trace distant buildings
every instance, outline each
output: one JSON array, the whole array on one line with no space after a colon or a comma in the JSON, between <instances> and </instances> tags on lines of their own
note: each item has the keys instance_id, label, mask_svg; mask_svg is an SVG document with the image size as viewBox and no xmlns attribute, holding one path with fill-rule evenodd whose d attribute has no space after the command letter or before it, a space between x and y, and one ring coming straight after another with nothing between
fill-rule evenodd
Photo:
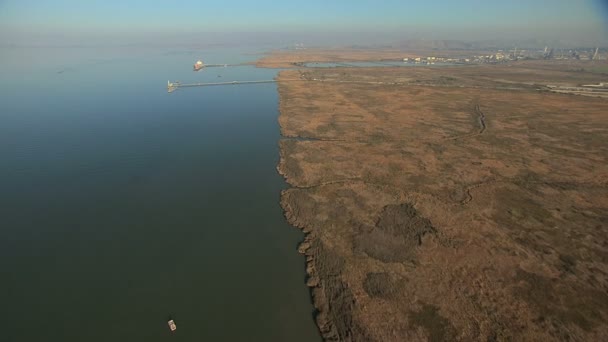
<instances>
[{"instance_id":1,"label":"distant buildings","mask_svg":"<svg viewBox=\"0 0 608 342\"><path fill-rule=\"evenodd\" d=\"M459 58L435 57L437 56L429 56L427 57L404 58L403 59L403 63L408 63L428 65L433 65L436 63L453 63L451 64L460 63L464 63L465 59ZM470 60L466 59L466 60L467 62Z\"/></svg>"},{"instance_id":2,"label":"distant buildings","mask_svg":"<svg viewBox=\"0 0 608 342\"><path fill-rule=\"evenodd\" d=\"M563 49L559 54L555 49L548 47L543 48L545 49L533 50L520 49L516 48L512 50L498 50L494 53L483 55L478 55L467 57L456 58L431 56L410 58L403 58L403 63L408 63L428 65L432 65L436 63L461 64L469 63L480 64L488 63L490 64L505 63L511 61L538 59L553 60L551 59L565 60L569 59L584 60L602 60L608 51L604 49L595 48L591 49L570 50L565 54Z\"/></svg>"}]
</instances>

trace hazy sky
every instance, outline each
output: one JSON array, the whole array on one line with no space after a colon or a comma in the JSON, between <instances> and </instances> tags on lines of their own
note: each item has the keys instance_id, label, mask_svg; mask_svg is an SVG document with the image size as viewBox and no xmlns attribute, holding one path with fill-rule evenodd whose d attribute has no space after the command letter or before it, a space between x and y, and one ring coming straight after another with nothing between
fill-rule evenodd
<instances>
[{"instance_id":1,"label":"hazy sky","mask_svg":"<svg viewBox=\"0 0 608 342\"><path fill-rule=\"evenodd\" d=\"M132 34L167 32L171 33L198 32L404 32L434 33L440 37L465 39L469 36L499 35L503 33L526 35L556 35L568 34L574 36L596 35L595 39L605 37L607 32L607 15L606 0L441 0L426 1L382 0L377 1L359 0L254 1L236 0L211 1L191 0L103 0L0 0L0 31L6 33L57 33L84 34L114 34L118 32Z\"/></svg>"}]
</instances>

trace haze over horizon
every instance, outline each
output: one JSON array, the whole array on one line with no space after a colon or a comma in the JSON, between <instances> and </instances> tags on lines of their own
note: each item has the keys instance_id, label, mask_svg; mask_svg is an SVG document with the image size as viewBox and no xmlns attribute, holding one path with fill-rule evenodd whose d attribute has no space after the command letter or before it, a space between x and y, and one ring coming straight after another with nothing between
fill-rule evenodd
<instances>
[{"instance_id":1,"label":"haze over horizon","mask_svg":"<svg viewBox=\"0 0 608 342\"><path fill-rule=\"evenodd\" d=\"M277 6L275 2L264 0L255 2L240 0L224 3L215 2L205 3L189 0L176 3L156 0L119 2L61 0L44 2L7 0L0 3L0 44L77 44L96 42L129 43L196 42L198 38L205 38L209 44L227 41L241 42L258 39L264 42L282 42L298 40L312 44L367 44L371 43L380 44L409 39L493 40L528 40L559 41L565 44L581 41L588 44L606 44L608 35L608 2L603 0L570 1L566 0L548 1L537 0L504 2L465 0L458 2L439 0L429 3L388 0L378 4L371 1L331 2L313 0L306 3L290 2Z\"/></svg>"}]
</instances>

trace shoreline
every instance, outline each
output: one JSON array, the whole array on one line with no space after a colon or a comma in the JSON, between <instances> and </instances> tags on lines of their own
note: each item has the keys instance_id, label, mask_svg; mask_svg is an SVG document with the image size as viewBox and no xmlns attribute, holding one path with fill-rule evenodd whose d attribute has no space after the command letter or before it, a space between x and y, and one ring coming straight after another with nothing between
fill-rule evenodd
<instances>
[{"instance_id":1,"label":"shoreline","mask_svg":"<svg viewBox=\"0 0 608 342\"><path fill-rule=\"evenodd\" d=\"M599 144L603 131L593 128L604 124L602 114L608 103L602 100L539 92L527 84L529 70L540 70L544 82L575 78L594 81L597 76L561 70L536 68L523 64L516 67L484 66L445 69L361 68L282 70L276 75L279 98L280 157L276 169L290 187L281 191L280 203L288 223L305 233L297 251L305 257L306 285L310 291L316 324L323 340L366 340L549 339L566 336L577 339L608 337L608 327L585 313L606 311L607 306L592 299L602 295L597 287L579 276L589 267L605 269L601 259L591 262L575 258L565 236L585 227L585 234L599 238L592 227L602 221L601 207L608 206L608 202L597 202L606 192L604 181L608 174L596 161L606 157ZM549 244L560 258L549 259L538 250L540 244ZM572 152L570 141L585 147L591 155L584 158ZM305 72L305 79L324 79L328 82L283 82ZM581 287L587 295L558 304L550 298L571 298ZM587 248L601 248L593 243L578 239L576 243ZM554 143L567 135L569 140L557 151ZM540 132L520 128L522 119ZM573 116L583 116L587 119L572 125ZM503 88L506 79L519 91ZM597 273L593 275L600 285L606 280ZM576 129L565 132L559 128L566 124ZM554 111L535 116L549 107ZM540 238L535 232L551 233ZM586 208L582 217L579 208Z\"/></svg>"},{"instance_id":2,"label":"shoreline","mask_svg":"<svg viewBox=\"0 0 608 342\"><path fill-rule=\"evenodd\" d=\"M279 115L277 119L279 126L279 161L276 167L277 173L281 176L288 187L282 190L280 196L280 205L283 211L283 215L288 224L301 231L304 236L302 242L298 243L297 251L305 258L305 285L309 291L310 299L313 309L312 313L316 327L322 341L329 341L338 337L335 333L335 328L331 320L326 317L328 309L326 302L322 300L323 296L323 290L319 276L314 265L315 253L311 247L314 242L314 237L311 229L307 228L303 222L299 222L290 207L288 198L290 191L299 188L284 170L283 166L285 162L285 150L282 145L293 138L283 134L284 125L281 123L285 115L284 101L281 90L281 77L282 69L277 74L277 89L279 101L278 106Z\"/></svg>"}]
</instances>

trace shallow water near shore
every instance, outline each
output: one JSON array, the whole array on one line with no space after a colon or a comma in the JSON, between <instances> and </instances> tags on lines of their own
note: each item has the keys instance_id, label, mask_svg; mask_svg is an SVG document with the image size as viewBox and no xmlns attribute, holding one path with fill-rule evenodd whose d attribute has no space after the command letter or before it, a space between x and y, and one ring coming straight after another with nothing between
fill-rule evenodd
<instances>
[{"instance_id":1,"label":"shallow water near shore","mask_svg":"<svg viewBox=\"0 0 608 342\"><path fill-rule=\"evenodd\" d=\"M235 64L256 59L236 49L206 51L161 49L7 48L0 52L3 57L0 84L0 190L0 267L3 310L0 315L3 341L204 341L319 341L308 290L305 285L304 259L295 248L304 235L286 223L279 204L280 191L287 186L275 168L279 158L278 96L275 84L265 84L178 89L172 93L166 93L166 80L188 83L272 79L278 71L247 66L208 69L194 73L191 64L200 57L208 64ZM176 321L177 331L172 337L166 322L170 315Z\"/></svg>"}]
</instances>

